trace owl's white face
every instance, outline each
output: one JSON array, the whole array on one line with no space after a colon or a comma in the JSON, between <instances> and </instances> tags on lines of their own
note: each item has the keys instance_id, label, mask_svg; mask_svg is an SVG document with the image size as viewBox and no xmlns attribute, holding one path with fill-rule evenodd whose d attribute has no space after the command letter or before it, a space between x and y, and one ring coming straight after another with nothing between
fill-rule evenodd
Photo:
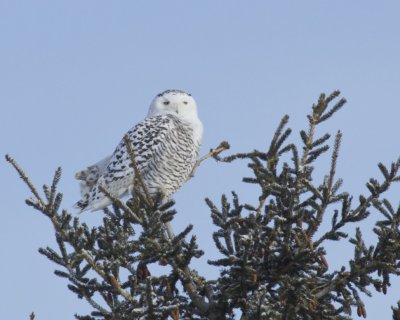
<instances>
[{"instance_id":1,"label":"owl's white face","mask_svg":"<svg viewBox=\"0 0 400 320\"><path fill-rule=\"evenodd\" d=\"M167 90L160 94L155 97L150 106L148 117L159 115L167 114L171 114L188 121L192 120L197 119L197 106L195 101L191 95L183 91L177 90Z\"/></svg>"}]
</instances>

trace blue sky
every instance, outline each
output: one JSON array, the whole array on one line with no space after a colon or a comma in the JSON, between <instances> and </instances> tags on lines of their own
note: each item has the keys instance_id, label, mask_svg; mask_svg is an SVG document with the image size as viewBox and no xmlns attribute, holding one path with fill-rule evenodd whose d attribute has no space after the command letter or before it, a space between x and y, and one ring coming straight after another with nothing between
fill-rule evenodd
<instances>
[{"instance_id":1,"label":"blue sky","mask_svg":"<svg viewBox=\"0 0 400 320\"><path fill-rule=\"evenodd\" d=\"M298 141L297 131L305 127L307 112L320 93L340 89L349 102L332 121L324 125L319 132L342 130L344 135L337 173L345 179L344 188L356 194L367 191L364 184L370 176L379 177L377 162L389 163L400 156L400 143L398 138L400 73L399 1L215 1L49 1L0 0L0 151L15 156L37 186L50 181L57 166L63 166L63 176L60 187L64 194L64 207L69 210L79 197L78 183L73 179L74 172L110 154L125 132L146 115L148 105L155 94L171 87L190 91L198 102L200 116L206 126L202 154L226 139L232 144L232 152L266 149L280 118L286 113L291 116L290 125L296 131L292 141ZM1 317L5 319L27 319L30 312L35 311L38 319L72 319L74 313L85 313L90 309L66 288L66 281L53 275L54 265L36 251L39 247L56 245L50 222L23 204L29 192L4 160L0 165L0 209L2 220L0 239L2 290L0 294ZM249 174L246 163L222 164L209 160L200 167L195 178L184 186L175 196L179 213L173 224L177 231L192 222L195 226L194 231L206 255L194 265L209 278L216 277L218 270L207 265L206 260L218 256L211 239L213 227L204 200L206 196L217 202L221 194L236 190L244 200L253 201L257 196L257 189L241 184L241 177ZM376 295L366 300L369 319L391 318L390 308L399 298L400 280L394 280L387 296ZM350 247L344 244L328 248L331 266L342 265L351 254ZM367 243L373 243L372 222L380 216L376 213L362 226ZM82 215L83 220L95 225L101 218L101 212ZM387 196L398 205L400 187L396 186ZM315 178L321 180L327 167L323 163Z\"/></svg>"}]
</instances>

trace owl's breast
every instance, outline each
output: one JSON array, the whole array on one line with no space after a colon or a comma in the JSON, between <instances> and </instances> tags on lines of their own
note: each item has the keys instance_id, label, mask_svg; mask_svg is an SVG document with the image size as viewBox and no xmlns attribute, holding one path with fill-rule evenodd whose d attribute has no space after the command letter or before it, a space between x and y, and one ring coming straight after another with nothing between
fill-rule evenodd
<instances>
[{"instance_id":1,"label":"owl's breast","mask_svg":"<svg viewBox=\"0 0 400 320\"><path fill-rule=\"evenodd\" d=\"M147 170L145 170L144 179L148 188L151 193L161 193L167 197L176 192L189 177L194 165L199 152L200 143L194 133L192 128L178 121L175 126L168 132L150 161L149 161Z\"/></svg>"}]
</instances>

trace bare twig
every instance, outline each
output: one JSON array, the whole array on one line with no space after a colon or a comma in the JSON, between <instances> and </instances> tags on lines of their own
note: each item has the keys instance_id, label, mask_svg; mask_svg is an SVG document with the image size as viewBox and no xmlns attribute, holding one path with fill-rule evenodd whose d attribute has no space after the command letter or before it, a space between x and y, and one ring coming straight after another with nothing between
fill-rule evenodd
<instances>
[{"instance_id":1,"label":"bare twig","mask_svg":"<svg viewBox=\"0 0 400 320\"><path fill-rule=\"evenodd\" d=\"M169 239L172 240L175 238L175 233L174 235L173 229L170 223L168 222L165 223L167 234Z\"/></svg>"},{"instance_id":2,"label":"bare twig","mask_svg":"<svg viewBox=\"0 0 400 320\"><path fill-rule=\"evenodd\" d=\"M211 151L196 161L195 165L194 165L192 170L189 176L189 179L194 177L194 175L201 163L205 160L212 157L216 159L217 156L222 152L229 149L230 147L229 143L225 141L224 141L220 143L220 144L217 148L210 150Z\"/></svg>"},{"instance_id":3,"label":"bare twig","mask_svg":"<svg viewBox=\"0 0 400 320\"><path fill-rule=\"evenodd\" d=\"M149 206L154 208L154 203L148 190L141 175L137 165L136 158L135 153L134 155L134 150L132 149L131 142L128 135L125 135L124 138L128 153L129 153L131 160L135 173L135 179L137 178L142 188Z\"/></svg>"}]
</instances>

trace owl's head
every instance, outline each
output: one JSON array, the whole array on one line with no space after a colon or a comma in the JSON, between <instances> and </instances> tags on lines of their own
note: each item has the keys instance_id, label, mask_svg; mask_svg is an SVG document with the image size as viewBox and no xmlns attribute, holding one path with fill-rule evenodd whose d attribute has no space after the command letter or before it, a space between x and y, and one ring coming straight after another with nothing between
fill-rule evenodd
<instances>
[{"instance_id":1,"label":"owl's head","mask_svg":"<svg viewBox=\"0 0 400 320\"><path fill-rule=\"evenodd\" d=\"M159 115L167 114L171 114L183 119L189 121L197 119L197 106L195 101L191 95L183 91L179 90L166 90L155 97L152 102L150 106L148 115L149 117Z\"/></svg>"}]
</instances>

